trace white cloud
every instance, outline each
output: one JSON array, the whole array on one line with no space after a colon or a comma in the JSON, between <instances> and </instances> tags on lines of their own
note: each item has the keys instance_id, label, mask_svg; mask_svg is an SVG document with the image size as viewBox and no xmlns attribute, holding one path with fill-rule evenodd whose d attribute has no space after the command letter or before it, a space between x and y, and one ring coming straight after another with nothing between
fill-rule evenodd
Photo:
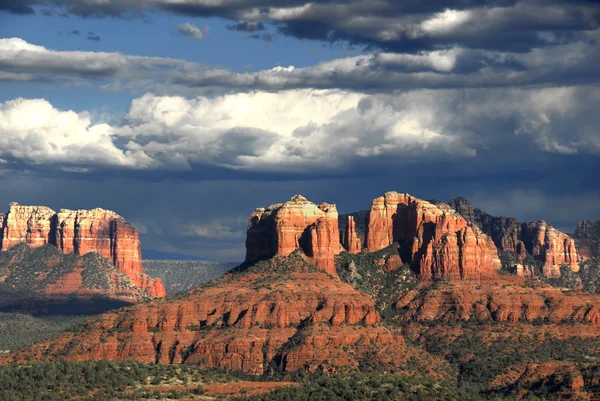
<instances>
[{"instance_id":1,"label":"white cloud","mask_svg":"<svg viewBox=\"0 0 600 401\"><path fill-rule=\"evenodd\" d=\"M134 100L128 112L119 124L93 124L89 114L57 110L44 99L30 100L19 99L0 104L0 159L36 164L48 164L89 169L106 166L134 169L160 169L183 171L209 166L233 170L262 172L315 173L344 171L359 162L399 165L475 157L479 150L503 145L503 138L514 138L523 144L532 143L544 152L573 154L578 153L599 154L600 144L596 129L600 117L594 108L600 99L600 86L587 88L573 87L524 90L508 89L482 90L424 90L401 93L367 95L349 91L300 89L273 93L260 91L219 96L189 98L148 94Z\"/></svg>"},{"instance_id":2,"label":"white cloud","mask_svg":"<svg viewBox=\"0 0 600 401\"><path fill-rule=\"evenodd\" d=\"M196 26L188 22L181 24L177 25L176 28L182 34L197 40L203 40L206 36L208 34L209 28L208 26L204 26L203 28L199 28Z\"/></svg>"},{"instance_id":3,"label":"white cloud","mask_svg":"<svg viewBox=\"0 0 600 401\"><path fill-rule=\"evenodd\" d=\"M113 143L112 128L106 124L91 124L88 113L76 113L72 111L60 111L54 108L48 101L41 99L34 99L30 100L19 98L0 105L0 157L18 160L34 164L64 163L68 164L91 165L134 166L136 162L133 154L121 150Z\"/></svg>"}]
</instances>

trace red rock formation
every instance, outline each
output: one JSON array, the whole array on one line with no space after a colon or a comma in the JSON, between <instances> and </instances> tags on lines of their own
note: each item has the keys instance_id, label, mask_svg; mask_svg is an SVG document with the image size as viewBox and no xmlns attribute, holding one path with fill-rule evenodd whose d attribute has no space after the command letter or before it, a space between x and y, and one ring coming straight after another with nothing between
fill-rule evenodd
<instances>
[{"instance_id":1,"label":"red rock formation","mask_svg":"<svg viewBox=\"0 0 600 401\"><path fill-rule=\"evenodd\" d=\"M11 203L8 212L3 219L2 238L2 243L0 249L5 250L19 243L27 243L33 248L41 246L47 243L53 243L52 232L52 225L55 214L54 210L41 206L22 206L17 203Z\"/></svg>"},{"instance_id":2,"label":"red rock formation","mask_svg":"<svg viewBox=\"0 0 600 401\"><path fill-rule=\"evenodd\" d=\"M356 231L356 226L355 221L353 216L349 215L347 218L347 224L343 247L351 254L356 254L362 251L362 247L361 241Z\"/></svg>"},{"instance_id":3,"label":"red rock formation","mask_svg":"<svg viewBox=\"0 0 600 401\"><path fill-rule=\"evenodd\" d=\"M574 271L579 271L579 261L589 258L588 253L584 251L585 256L580 253L574 239L550 226L544 221L529 222L520 224L513 218L498 217L492 216L482 210L473 208L465 198L457 198L448 203L469 221L476 225L492 238L499 250L512 252L522 263L529 253L543 264L542 268L544 277L560 277L560 264L566 264Z\"/></svg>"},{"instance_id":4,"label":"red rock formation","mask_svg":"<svg viewBox=\"0 0 600 401\"><path fill-rule=\"evenodd\" d=\"M400 194L396 192L387 192L385 195L373 200L369 214L366 241L366 247L369 252L373 252L384 248L399 240L401 235L399 231L403 229L396 222L399 205L407 205L413 198L407 194Z\"/></svg>"},{"instance_id":5,"label":"red rock formation","mask_svg":"<svg viewBox=\"0 0 600 401\"><path fill-rule=\"evenodd\" d=\"M3 220L2 239L1 250L6 250L19 243L26 243L35 248L47 243L55 245L65 253L74 253L78 255L84 255L90 252L95 252L109 260L120 271L129 276L135 285L143 288L153 296L162 297L167 295L160 279L154 280L146 276L142 266L139 237L137 230L120 216L113 212L101 209L81 210L76 211L61 209L58 214L47 207L29 206L21 206L12 202L8 213Z\"/></svg>"},{"instance_id":6,"label":"red rock formation","mask_svg":"<svg viewBox=\"0 0 600 401\"><path fill-rule=\"evenodd\" d=\"M278 255L285 256L290 254L297 249L302 249L316 267L333 275L337 275L335 269L334 256L342 250L339 241L338 214L335 205L324 203L318 206L298 194L283 204L275 204L266 209L256 209L249 218L246 246L246 262L250 263Z\"/></svg>"},{"instance_id":7,"label":"red rock formation","mask_svg":"<svg viewBox=\"0 0 600 401\"><path fill-rule=\"evenodd\" d=\"M128 276L120 272L107 260L93 253L82 256L66 255L50 243L40 247L32 248L23 242L12 247L3 253L0 265L0 293L6 292L11 293L11 297L4 297L0 303L0 307L4 311L22 311L33 313L45 313L51 308L61 308L59 312L65 313L65 307L68 313L74 313L73 308L90 308L99 312L107 309L100 304L94 307L92 297L100 298L106 301L110 301L116 306L126 303L133 303L150 299L150 294L134 284ZM86 306L85 302L93 304Z\"/></svg>"},{"instance_id":8,"label":"red rock formation","mask_svg":"<svg viewBox=\"0 0 600 401\"><path fill-rule=\"evenodd\" d=\"M476 227L470 224L449 206L441 204L437 205L413 197L407 194L399 194L395 192L388 192L383 196L374 200L370 211L367 238L367 249L372 252L386 247L395 242L399 242L409 249L410 260L416 266L422 279L435 279L444 277L454 279L476 279L483 275L492 273L500 267L497 250L492 241Z\"/></svg>"},{"instance_id":9,"label":"red rock formation","mask_svg":"<svg viewBox=\"0 0 600 401\"><path fill-rule=\"evenodd\" d=\"M400 312L403 320L468 320L473 319L483 321L489 320L515 322L520 321L529 322L542 319L555 323L582 322L600 325L600 296L580 293L575 296L558 288L547 285L534 288L525 285L525 280L515 276L495 276L478 281L462 282L445 282L436 286L431 286L425 282L420 283L418 287L404 295L395 305Z\"/></svg>"},{"instance_id":10,"label":"red rock formation","mask_svg":"<svg viewBox=\"0 0 600 401\"><path fill-rule=\"evenodd\" d=\"M358 368L365 358L387 370L407 373L416 368L424 374L443 376L447 363L407 344L399 331L389 329L379 324L380 318L371 299L350 286L322 272L314 272L307 264L303 256L294 254L287 257L276 257L266 262L261 262L242 273L228 275L216 281L210 286L193 291L184 297L140 304L92 318L76 333L66 332L51 340L14 353L7 358L14 361L61 359L83 360L88 359L131 360L150 363L182 363L261 374L270 366L289 372L304 369L311 371L340 367Z\"/></svg>"},{"instance_id":11,"label":"red rock formation","mask_svg":"<svg viewBox=\"0 0 600 401\"><path fill-rule=\"evenodd\" d=\"M545 277L560 277L560 265L565 264L569 266L572 271L579 271L578 257L574 239L556 229L549 225L544 221L523 223L523 232L524 242L529 245L532 255L543 262L542 270Z\"/></svg>"}]
</instances>

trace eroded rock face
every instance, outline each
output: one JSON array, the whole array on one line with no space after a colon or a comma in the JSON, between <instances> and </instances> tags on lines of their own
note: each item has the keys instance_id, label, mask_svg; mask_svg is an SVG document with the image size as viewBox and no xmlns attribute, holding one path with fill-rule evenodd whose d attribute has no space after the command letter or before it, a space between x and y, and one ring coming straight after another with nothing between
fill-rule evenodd
<instances>
[{"instance_id":1,"label":"eroded rock face","mask_svg":"<svg viewBox=\"0 0 600 401\"><path fill-rule=\"evenodd\" d=\"M470 224L450 207L442 204L436 205L405 194L390 192L374 200L370 211L367 238L367 249L372 252L385 248L395 242L400 243L407 262L411 263L417 268L421 279L432 279L445 278L466 280L492 273L500 267L497 250L492 241L476 227Z\"/></svg>"},{"instance_id":2,"label":"eroded rock face","mask_svg":"<svg viewBox=\"0 0 600 401\"><path fill-rule=\"evenodd\" d=\"M600 220L586 220L579 222L576 230L572 237L575 239L578 255L584 259L600 258Z\"/></svg>"},{"instance_id":3,"label":"eroded rock face","mask_svg":"<svg viewBox=\"0 0 600 401\"><path fill-rule=\"evenodd\" d=\"M333 275L337 275L335 269L334 256L342 250L339 240L338 215L335 205L324 203L318 206L298 194L283 204L275 204L266 209L256 209L249 218L246 245L246 262L251 263L278 255L283 256L289 255L297 249L302 249L316 267Z\"/></svg>"},{"instance_id":4,"label":"eroded rock face","mask_svg":"<svg viewBox=\"0 0 600 401\"><path fill-rule=\"evenodd\" d=\"M576 272L579 271L578 257L574 239L556 229L549 225L544 221L523 223L523 238L526 245L529 245L532 255L543 262L542 270L545 277L553 278L560 277L560 265L564 264L568 265L570 269Z\"/></svg>"},{"instance_id":5,"label":"eroded rock face","mask_svg":"<svg viewBox=\"0 0 600 401\"><path fill-rule=\"evenodd\" d=\"M134 284L143 288L153 296L161 297L167 295L160 280L153 280L146 276L142 266L139 236L137 230L116 213L98 208L90 210L71 210L61 209L58 213L46 207L34 206L23 206L13 203L3 220L2 231L2 250L6 250L20 243L25 243L34 248L49 243L56 246L65 253L73 253L77 255L84 255L90 252L95 252L109 260L118 270L130 277Z\"/></svg>"},{"instance_id":6,"label":"eroded rock face","mask_svg":"<svg viewBox=\"0 0 600 401\"><path fill-rule=\"evenodd\" d=\"M580 293L575 296L560 289L546 285L535 288L525 285L524 279L514 276L496 276L477 282L446 282L435 287L422 283L415 289L407 293L396 303L396 307L402 314L402 319L409 320L414 319L422 321L431 320L465 320L523 322L530 322L538 320L545 320L553 323L582 322L596 325L600 324L600 296Z\"/></svg>"},{"instance_id":7,"label":"eroded rock face","mask_svg":"<svg viewBox=\"0 0 600 401\"><path fill-rule=\"evenodd\" d=\"M344 238L344 242L343 246L350 254L354 254L358 253L362 251L362 244L360 239L356 230L356 225L355 221L354 216L347 216L346 230Z\"/></svg>"},{"instance_id":8,"label":"eroded rock face","mask_svg":"<svg viewBox=\"0 0 600 401\"><path fill-rule=\"evenodd\" d=\"M2 232L2 244L0 249L5 250L17 244L25 242L34 248L39 247L47 243L54 243L53 230L52 230L55 213L52 209L42 206L22 206L17 203L11 203L8 212L3 219Z\"/></svg>"},{"instance_id":9,"label":"eroded rock face","mask_svg":"<svg viewBox=\"0 0 600 401\"><path fill-rule=\"evenodd\" d=\"M465 198L457 198L449 202L450 206L492 238L499 250L512 252L520 261L524 260L528 253L542 263L542 271L544 276L553 278L560 277L560 264L566 264L574 271L579 271L579 262L585 258L580 255L574 239L551 226L543 220L533 222L519 223L514 218L498 217L492 216L485 212L472 207Z\"/></svg>"}]
</instances>

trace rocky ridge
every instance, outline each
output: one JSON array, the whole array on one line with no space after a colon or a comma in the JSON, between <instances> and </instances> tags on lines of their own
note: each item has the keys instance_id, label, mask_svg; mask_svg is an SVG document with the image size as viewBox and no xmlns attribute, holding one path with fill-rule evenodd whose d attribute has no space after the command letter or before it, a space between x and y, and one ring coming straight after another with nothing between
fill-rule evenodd
<instances>
[{"instance_id":1,"label":"rocky ridge","mask_svg":"<svg viewBox=\"0 0 600 401\"><path fill-rule=\"evenodd\" d=\"M579 255L575 239L553 227L544 220L520 223L514 218L499 217L493 216L479 209L475 208L464 198L456 198L447 203L470 222L490 236L500 251L510 252L517 260L515 270L526 275L528 269L523 265L528 254L541 263L541 272L545 277L554 278L560 277L560 265L567 265L572 271L579 271L579 262L587 259Z\"/></svg>"},{"instance_id":2,"label":"rocky ridge","mask_svg":"<svg viewBox=\"0 0 600 401\"><path fill-rule=\"evenodd\" d=\"M34 248L48 244L52 244L65 253L69 254L84 255L90 252L94 252L107 259L121 272L128 276L135 285L143 289L152 296L159 297L165 296L165 291L161 281L152 279L146 275L142 266L139 236L137 230L116 213L98 208L90 210L72 210L62 209L57 213L52 209L42 206L22 206L17 203L10 203L9 212L1 216L0 235L2 239L0 246L0 250L5 251L18 244L25 243Z\"/></svg>"}]
</instances>

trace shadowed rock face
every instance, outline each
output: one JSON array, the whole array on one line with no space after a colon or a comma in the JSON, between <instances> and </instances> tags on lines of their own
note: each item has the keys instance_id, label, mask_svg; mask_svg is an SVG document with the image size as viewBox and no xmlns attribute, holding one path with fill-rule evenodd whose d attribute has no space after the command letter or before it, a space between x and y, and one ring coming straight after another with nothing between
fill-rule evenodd
<instances>
[{"instance_id":1,"label":"shadowed rock face","mask_svg":"<svg viewBox=\"0 0 600 401\"><path fill-rule=\"evenodd\" d=\"M578 255L585 259L600 258L600 220L585 220L578 223L577 229L573 235L576 244Z\"/></svg>"},{"instance_id":2,"label":"shadowed rock face","mask_svg":"<svg viewBox=\"0 0 600 401\"><path fill-rule=\"evenodd\" d=\"M528 253L541 262L544 276L554 278L560 276L560 264L566 264L574 271L579 271L579 262L590 257L581 255L577 246L575 239L551 226L543 220L523 223L517 222L514 218L498 217L492 216L485 212L475 208L464 198L458 198L450 201L449 205L469 221L478 227L492 238L499 250L512 252L520 260L524 260Z\"/></svg>"},{"instance_id":3,"label":"shadowed rock face","mask_svg":"<svg viewBox=\"0 0 600 401\"><path fill-rule=\"evenodd\" d=\"M154 280L146 276L142 266L139 236L137 230L116 213L98 208L90 210L70 210L62 209L57 213L47 207L39 206L22 206L16 203L11 203L8 213L2 218L2 241L0 249L6 250L20 243L25 243L34 249L48 243L54 245L65 253L73 253L77 255L84 255L90 252L94 252L106 258L121 272L127 275L135 285L141 287L151 295L157 297L165 296L165 290L160 280Z\"/></svg>"}]
</instances>

